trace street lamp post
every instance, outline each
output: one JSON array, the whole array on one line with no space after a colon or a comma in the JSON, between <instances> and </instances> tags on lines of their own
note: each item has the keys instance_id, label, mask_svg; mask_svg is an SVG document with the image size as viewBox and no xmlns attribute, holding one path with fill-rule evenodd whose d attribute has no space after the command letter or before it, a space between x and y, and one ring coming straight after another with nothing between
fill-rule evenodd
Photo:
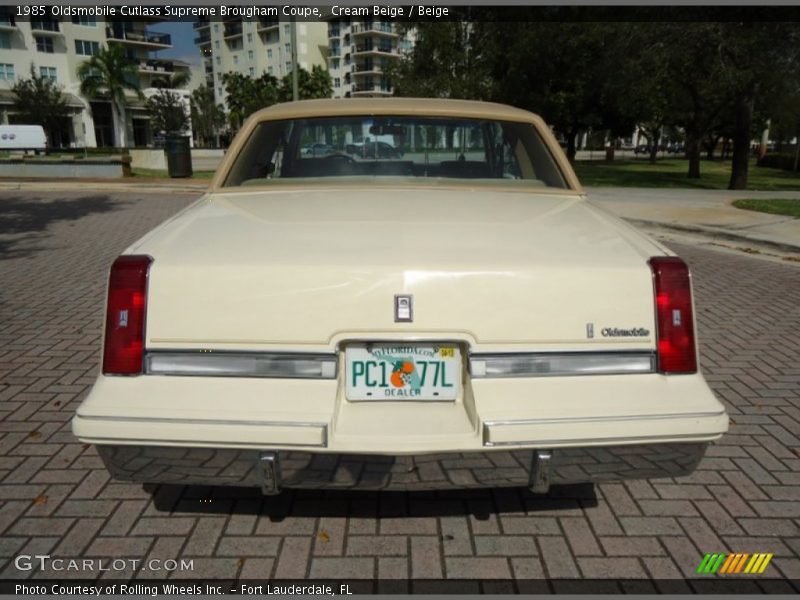
<instances>
[{"instance_id":1,"label":"street lamp post","mask_svg":"<svg viewBox=\"0 0 800 600\"><path fill-rule=\"evenodd\" d=\"M291 19L291 37L290 42L291 42L292 88L292 97L294 101L299 100L299 93L297 55L297 33L296 29L297 25L294 15Z\"/></svg>"}]
</instances>

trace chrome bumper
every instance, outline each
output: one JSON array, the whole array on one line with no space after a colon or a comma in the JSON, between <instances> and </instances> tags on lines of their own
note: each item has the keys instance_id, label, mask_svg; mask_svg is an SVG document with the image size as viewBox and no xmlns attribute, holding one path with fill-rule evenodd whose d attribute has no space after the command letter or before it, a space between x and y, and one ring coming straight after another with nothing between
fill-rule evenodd
<instances>
[{"instance_id":1,"label":"chrome bumper","mask_svg":"<svg viewBox=\"0 0 800 600\"><path fill-rule=\"evenodd\" d=\"M97 445L99 454L113 477L118 480L173 484L260 487L265 494L275 494L286 488L409 491L473 488L526 487L537 493L546 493L551 485L559 484L673 477L691 474L703 456L707 442L610 446L537 450L488 450L479 452L400 456L316 453L300 451L266 451L149 446Z\"/></svg>"}]
</instances>

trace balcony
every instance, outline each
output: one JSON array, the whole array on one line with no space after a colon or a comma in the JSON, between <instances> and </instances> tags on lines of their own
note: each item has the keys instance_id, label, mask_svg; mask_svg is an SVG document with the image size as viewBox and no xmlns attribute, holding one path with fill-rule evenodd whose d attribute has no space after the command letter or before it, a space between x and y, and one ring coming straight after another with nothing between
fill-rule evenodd
<instances>
[{"instance_id":1,"label":"balcony","mask_svg":"<svg viewBox=\"0 0 800 600\"><path fill-rule=\"evenodd\" d=\"M171 47L171 35L164 33L150 32L143 30L123 30L107 28L107 36L110 41L147 47L166 48Z\"/></svg>"},{"instance_id":2,"label":"balcony","mask_svg":"<svg viewBox=\"0 0 800 600\"><path fill-rule=\"evenodd\" d=\"M236 23L226 23L224 27L224 32L223 36L226 40L235 38L243 35L243 27L241 21Z\"/></svg>"},{"instance_id":3,"label":"balcony","mask_svg":"<svg viewBox=\"0 0 800 600\"><path fill-rule=\"evenodd\" d=\"M391 95L392 91L391 86L384 84L366 83L362 84L354 85L352 89L352 95L373 95L371 96L380 95Z\"/></svg>"},{"instance_id":4,"label":"balcony","mask_svg":"<svg viewBox=\"0 0 800 600\"><path fill-rule=\"evenodd\" d=\"M146 60L140 60L138 68L139 72L145 73L168 74L173 74L176 70L175 63L169 60L150 59Z\"/></svg>"},{"instance_id":5,"label":"balcony","mask_svg":"<svg viewBox=\"0 0 800 600\"><path fill-rule=\"evenodd\" d=\"M0 7L0 31L13 31L17 30L17 27L14 14L10 7Z\"/></svg>"},{"instance_id":6,"label":"balcony","mask_svg":"<svg viewBox=\"0 0 800 600\"><path fill-rule=\"evenodd\" d=\"M339 28L340 27L329 27L328 32L328 38L336 38L340 37L341 32Z\"/></svg>"},{"instance_id":7,"label":"balcony","mask_svg":"<svg viewBox=\"0 0 800 600\"><path fill-rule=\"evenodd\" d=\"M59 21L44 19L42 20L32 20L30 23L32 32L38 35L61 35Z\"/></svg>"},{"instance_id":8,"label":"balcony","mask_svg":"<svg viewBox=\"0 0 800 600\"><path fill-rule=\"evenodd\" d=\"M356 44L351 47L351 51L352 55L363 54L377 53L382 54L399 54L396 48L392 47L391 45L367 43L368 44Z\"/></svg>"},{"instance_id":9,"label":"balcony","mask_svg":"<svg viewBox=\"0 0 800 600\"><path fill-rule=\"evenodd\" d=\"M354 75L358 75L360 76L370 74L379 74L383 73L385 69L380 65L370 64L356 64L352 65L351 70Z\"/></svg>"},{"instance_id":10,"label":"balcony","mask_svg":"<svg viewBox=\"0 0 800 600\"><path fill-rule=\"evenodd\" d=\"M364 23L352 25L351 32L354 37L369 34L374 34L395 37L399 37L399 34L395 32L394 28L391 23L369 22L364 22Z\"/></svg>"},{"instance_id":11,"label":"balcony","mask_svg":"<svg viewBox=\"0 0 800 600\"><path fill-rule=\"evenodd\" d=\"M328 55L333 58L337 58L341 56L341 49L338 45L334 47L330 47Z\"/></svg>"},{"instance_id":12,"label":"balcony","mask_svg":"<svg viewBox=\"0 0 800 600\"><path fill-rule=\"evenodd\" d=\"M280 23L278 19L259 18L257 26L257 32L261 33L262 32L268 31L279 27Z\"/></svg>"},{"instance_id":13,"label":"balcony","mask_svg":"<svg viewBox=\"0 0 800 600\"><path fill-rule=\"evenodd\" d=\"M198 17L198 20L193 24L193 28L197 30L206 28L210 26L210 22L208 17Z\"/></svg>"},{"instance_id":14,"label":"balcony","mask_svg":"<svg viewBox=\"0 0 800 600\"><path fill-rule=\"evenodd\" d=\"M198 36L194 38L194 45L203 45L211 43L211 39L210 32L207 31L202 33Z\"/></svg>"}]
</instances>

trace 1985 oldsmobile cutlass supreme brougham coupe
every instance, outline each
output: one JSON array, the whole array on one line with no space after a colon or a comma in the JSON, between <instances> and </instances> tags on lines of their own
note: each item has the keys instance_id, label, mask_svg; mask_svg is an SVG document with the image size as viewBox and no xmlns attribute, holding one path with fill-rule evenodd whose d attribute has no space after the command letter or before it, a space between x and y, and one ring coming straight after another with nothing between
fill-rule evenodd
<instances>
[{"instance_id":1,"label":"1985 oldsmobile cutlass supreme brougham coupe","mask_svg":"<svg viewBox=\"0 0 800 600\"><path fill-rule=\"evenodd\" d=\"M729 419L699 372L690 274L685 264L664 247L588 203L574 173L547 126L532 113L501 105L451 100L347 99L280 104L255 113L237 136L204 197L129 247L111 266L101 375L73 419L74 432L81 441L94 444L115 478L134 481L259 486L268 494L292 487L406 490L464 487L525 486L542 493L552 484L685 475L693 471L707 446L726 432ZM383 143L397 152L367 153ZM324 153L302 152L313 144Z\"/></svg>"}]
</instances>

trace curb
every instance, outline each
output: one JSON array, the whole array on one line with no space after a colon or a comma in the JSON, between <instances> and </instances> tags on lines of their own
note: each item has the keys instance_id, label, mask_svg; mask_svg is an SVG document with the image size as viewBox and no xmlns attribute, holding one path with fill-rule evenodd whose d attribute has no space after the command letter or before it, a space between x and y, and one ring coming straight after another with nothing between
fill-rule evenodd
<instances>
[{"instance_id":1,"label":"curb","mask_svg":"<svg viewBox=\"0 0 800 600\"><path fill-rule=\"evenodd\" d=\"M68 181L61 180L31 179L0 179L0 191L17 190L49 192L58 192L96 190L133 193L144 191L155 191L179 193L204 193L208 187L208 183L189 184L183 183L174 183L170 180L153 179L130 181L125 181L98 179L76 179Z\"/></svg>"},{"instance_id":2,"label":"curb","mask_svg":"<svg viewBox=\"0 0 800 600\"><path fill-rule=\"evenodd\" d=\"M638 219L629 219L625 218L626 221L637 226L646 226L689 233L698 233L709 237L744 243L756 244L772 248L780 251L800 254L800 245L796 245L762 238L750 235L743 235L735 233L730 230L698 225L690 225Z\"/></svg>"}]
</instances>

